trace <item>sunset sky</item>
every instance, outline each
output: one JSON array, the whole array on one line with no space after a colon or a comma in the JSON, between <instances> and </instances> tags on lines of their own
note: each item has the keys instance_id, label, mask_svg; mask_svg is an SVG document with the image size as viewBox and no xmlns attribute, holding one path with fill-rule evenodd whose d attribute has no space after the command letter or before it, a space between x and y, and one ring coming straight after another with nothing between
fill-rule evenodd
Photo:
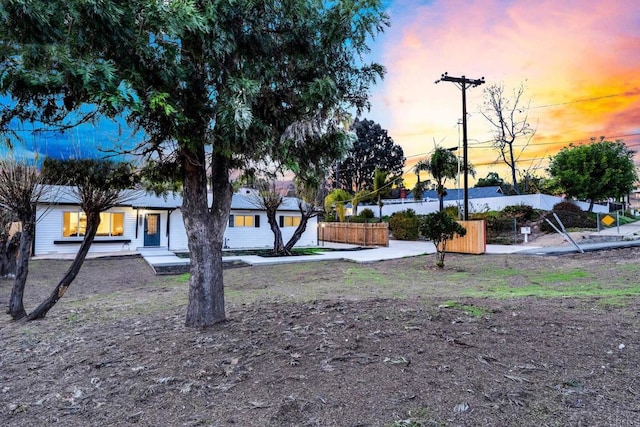
<instances>
[{"instance_id":1,"label":"sunset sky","mask_svg":"<svg viewBox=\"0 0 640 427\"><path fill-rule=\"evenodd\" d=\"M408 169L434 149L434 143L447 148L458 146L458 123L462 116L461 90L452 82L433 83L446 71L451 76L478 79L485 76L486 84L467 90L469 160L476 166L479 178L494 170L506 179L509 174L488 141L491 137L486 119L479 113L485 87L492 83L503 84L508 95L523 82L526 88L523 100L529 106L529 122L537 131L520 157L519 169L542 175L550 157L567 144L588 141L590 137L622 138L630 149L640 150L640 2L628 0L539 0L436 0L432 1L394 0L389 5L392 26L373 43L372 57L386 66L387 76L373 91L372 110L365 116L379 123L404 150ZM636 163L640 164L640 156L636 155ZM518 144L521 150L526 141Z\"/></svg>"},{"instance_id":2,"label":"sunset sky","mask_svg":"<svg viewBox=\"0 0 640 427\"><path fill-rule=\"evenodd\" d=\"M631 149L640 151L640 0L537 0L392 0L387 3L392 25L371 44L372 50L369 58L385 65L388 71L385 79L372 89L372 110L363 116L379 123L404 150L408 170L418 161L428 156L436 144L447 148L458 147L461 132L458 122L462 117L461 91L454 83L433 84L445 72L454 77L485 78L486 84L467 90L469 161L476 166L478 177L485 177L489 171L497 171L502 178L508 178L508 171L491 147L488 122L480 113L484 89L492 83L503 84L508 95L524 83L526 90L523 97L524 105L530 105L528 122L537 130L527 147L524 139L518 143L520 171L544 176L549 157L568 144L588 141L590 137L622 138ZM63 136L37 136L31 143L43 151L67 150L62 157L73 155L80 140L84 146L115 144L121 135L112 127L78 129ZM407 186L413 185L414 174L407 174ZM636 163L640 164L640 155L636 155Z\"/></svg>"}]
</instances>

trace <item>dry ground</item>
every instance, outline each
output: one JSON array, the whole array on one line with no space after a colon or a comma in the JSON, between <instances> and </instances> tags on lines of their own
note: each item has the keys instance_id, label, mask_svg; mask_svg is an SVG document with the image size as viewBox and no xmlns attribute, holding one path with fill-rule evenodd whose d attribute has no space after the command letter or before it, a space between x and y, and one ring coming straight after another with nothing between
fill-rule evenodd
<instances>
[{"instance_id":1,"label":"dry ground","mask_svg":"<svg viewBox=\"0 0 640 427\"><path fill-rule=\"evenodd\" d=\"M640 248L555 257L514 255L476 256L448 255L445 270L433 269L433 257L420 257L362 265L342 261L228 269L225 274L229 320L205 331L183 327L188 284L185 276L157 277L141 258L89 259L68 293L43 321L17 325L4 314L0 321L0 425L128 426L640 426L640 385L638 370L640 359ZM69 261L39 260L32 262L25 304L32 308L60 278ZM11 281L0 280L0 304L6 307Z\"/></svg>"}]
</instances>

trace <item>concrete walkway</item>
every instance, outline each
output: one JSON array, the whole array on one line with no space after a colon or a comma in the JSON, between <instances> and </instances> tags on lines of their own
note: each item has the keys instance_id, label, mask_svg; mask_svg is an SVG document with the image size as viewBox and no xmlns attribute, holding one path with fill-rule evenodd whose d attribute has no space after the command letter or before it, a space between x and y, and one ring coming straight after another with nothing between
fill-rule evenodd
<instances>
[{"instance_id":1,"label":"concrete walkway","mask_svg":"<svg viewBox=\"0 0 640 427\"><path fill-rule=\"evenodd\" d=\"M223 261L228 262L232 261L241 262L251 265L269 265L291 263L336 260L341 260L359 263L367 263L432 254L436 252L435 246L432 242L420 241L409 241L389 240L389 247L358 248L357 246L326 242L325 247L333 250L313 255L282 257L263 257L255 255L247 256L224 256ZM540 248L538 247L513 245L487 245L486 254L509 254Z\"/></svg>"},{"instance_id":2,"label":"concrete walkway","mask_svg":"<svg viewBox=\"0 0 640 427\"><path fill-rule=\"evenodd\" d=\"M285 257L236 256L224 257L223 260L241 262L251 265L266 265L314 261L343 260L359 263L375 262L436 253L435 247L432 242L390 240L388 247L378 247L354 250L355 246L336 243L325 242L326 247L334 250L316 255ZM584 251L590 251L635 246L640 246L640 222L629 224L604 230L596 234L601 238L606 237L612 240L594 243L580 244ZM573 253L578 253L577 248L567 241L565 245L554 247L546 247L531 245L498 245L490 244L486 246L486 254L515 254L540 255L555 255Z\"/></svg>"},{"instance_id":3,"label":"concrete walkway","mask_svg":"<svg viewBox=\"0 0 640 427\"><path fill-rule=\"evenodd\" d=\"M170 251L166 248L141 248L137 250L143 258L154 270L158 274L171 274L180 273L188 271L190 260L186 258L177 257L175 253Z\"/></svg>"},{"instance_id":4,"label":"concrete walkway","mask_svg":"<svg viewBox=\"0 0 640 427\"><path fill-rule=\"evenodd\" d=\"M621 225L617 227L616 226L604 229L598 232L590 234L590 238L597 239L604 238L610 240L636 240L640 239L640 220L632 223Z\"/></svg>"},{"instance_id":5,"label":"concrete walkway","mask_svg":"<svg viewBox=\"0 0 640 427\"><path fill-rule=\"evenodd\" d=\"M612 249L640 246L640 220L636 222L609 228L590 234L587 243L577 242L581 249L585 252ZM567 241L562 246L546 247L529 247L525 250L519 251L519 253L529 255L558 255L574 253L580 252L573 244Z\"/></svg>"}]
</instances>

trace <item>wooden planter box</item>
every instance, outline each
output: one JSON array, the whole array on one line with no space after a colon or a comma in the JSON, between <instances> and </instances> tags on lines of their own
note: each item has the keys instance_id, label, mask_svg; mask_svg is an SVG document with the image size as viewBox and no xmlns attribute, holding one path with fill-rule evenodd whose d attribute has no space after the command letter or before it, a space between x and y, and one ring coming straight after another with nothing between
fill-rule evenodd
<instances>
[{"instance_id":1,"label":"wooden planter box","mask_svg":"<svg viewBox=\"0 0 640 427\"><path fill-rule=\"evenodd\" d=\"M455 236L453 240L447 242L445 251L450 252L470 254L484 254L486 251L486 224L484 220L474 220L472 221L458 221L467 231L464 237Z\"/></svg>"},{"instance_id":2,"label":"wooden planter box","mask_svg":"<svg viewBox=\"0 0 640 427\"><path fill-rule=\"evenodd\" d=\"M387 223L329 223L325 222L318 224L318 242L329 242L344 243L365 246L389 246L389 232Z\"/></svg>"}]
</instances>

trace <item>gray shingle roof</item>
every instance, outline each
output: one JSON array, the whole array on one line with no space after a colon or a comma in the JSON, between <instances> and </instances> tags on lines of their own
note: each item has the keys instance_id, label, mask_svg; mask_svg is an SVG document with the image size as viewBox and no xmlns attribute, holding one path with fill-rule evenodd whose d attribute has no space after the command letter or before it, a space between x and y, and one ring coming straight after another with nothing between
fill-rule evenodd
<instances>
[{"instance_id":1,"label":"gray shingle roof","mask_svg":"<svg viewBox=\"0 0 640 427\"><path fill-rule=\"evenodd\" d=\"M125 191L130 194L124 198L127 200L119 205L122 206L145 209L155 209L160 210L181 208L183 201L182 196L174 193L170 193L164 196L157 196L151 193L147 193L140 191ZM43 192L43 196L40 201L45 204L61 204L78 205L78 199L75 195L72 187L64 186L46 186ZM231 209L238 210L264 210L260 207L257 195L246 193L235 193L232 198ZM278 210L283 211L298 211L298 205L299 199L292 197L284 197L283 202ZM211 200L211 196L209 196L209 203Z\"/></svg>"}]
</instances>

